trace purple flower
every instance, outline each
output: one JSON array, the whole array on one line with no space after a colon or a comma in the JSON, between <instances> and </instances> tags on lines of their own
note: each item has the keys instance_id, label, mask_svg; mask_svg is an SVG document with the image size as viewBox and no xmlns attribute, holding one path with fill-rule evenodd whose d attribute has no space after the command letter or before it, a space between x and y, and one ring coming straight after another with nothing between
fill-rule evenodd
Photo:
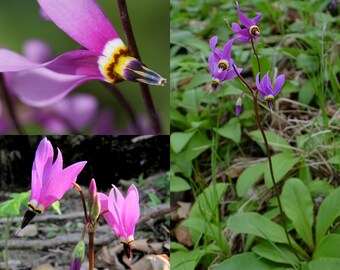
<instances>
[{"instance_id":1,"label":"purple flower","mask_svg":"<svg viewBox=\"0 0 340 270\"><path fill-rule=\"evenodd\" d=\"M56 159L53 164L54 157L54 153L52 145L45 137L39 144L36 153L32 169L32 175L30 199L28 205L31 209L26 212L21 228L25 227L34 216L37 213L41 214L55 202L61 199L65 193L73 187L72 183L76 181L77 177L84 167L87 161L82 161L74 164L63 169L63 160L62 155L59 149L57 149L58 154Z\"/></svg>"},{"instance_id":2,"label":"purple flower","mask_svg":"<svg viewBox=\"0 0 340 270\"><path fill-rule=\"evenodd\" d=\"M242 99L243 98L239 97L236 102L235 106L235 110L236 116L239 116L241 114L242 108Z\"/></svg>"},{"instance_id":3,"label":"purple flower","mask_svg":"<svg viewBox=\"0 0 340 270\"><path fill-rule=\"evenodd\" d=\"M218 40L218 36L215 36L210 39L209 44L213 52L209 55L209 67L212 74L212 85L211 83L212 88L216 89L216 87L224 81L232 79L238 76L237 75L232 67L233 61L231 58L231 50L234 39L229 40L224 46L222 51L218 48L216 46ZM242 71L242 68L236 68L239 73Z\"/></svg>"},{"instance_id":4,"label":"purple flower","mask_svg":"<svg viewBox=\"0 0 340 270\"><path fill-rule=\"evenodd\" d=\"M271 110L272 110L274 97L279 93L282 88L285 81L285 76L283 75L278 76L275 82L275 86L273 90L272 84L267 72L265 76L263 78L261 82L259 80L260 73L257 74L256 79L256 85L258 90L261 95L267 102L270 109Z\"/></svg>"},{"instance_id":5,"label":"purple flower","mask_svg":"<svg viewBox=\"0 0 340 270\"><path fill-rule=\"evenodd\" d=\"M85 250L85 244L83 239L79 241L74 249L74 250L71 257L70 270L79 270L81 269L82 261L84 260Z\"/></svg>"},{"instance_id":6,"label":"purple flower","mask_svg":"<svg viewBox=\"0 0 340 270\"><path fill-rule=\"evenodd\" d=\"M242 24L245 28L241 28L239 24L235 23L232 23L232 30L236 33L234 37L240 41L241 42L245 43L249 41L252 37L255 41L259 38L260 34L260 30L258 26L257 25L258 22L262 16L262 14L260 13L256 13L257 15L254 19L250 19L247 17L240 11L239 6L237 1L236 0L236 5L239 19Z\"/></svg>"},{"instance_id":7,"label":"purple flower","mask_svg":"<svg viewBox=\"0 0 340 270\"><path fill-rule=\"evenodd\" d=\"M0 72L17 72L13 82L15 91L22 101L32 106L45 106L59 100L79 85L92 80L100 80L115 83L126 80L164 86L166 80L156 73L148 68L138 60L130 56L128 50L98 5L95 0L37 0L44 12L55 24L86 49L67 52L53 60L42 64L30 60L6 49L0 49Z\"/></svg>"}]
</instances>

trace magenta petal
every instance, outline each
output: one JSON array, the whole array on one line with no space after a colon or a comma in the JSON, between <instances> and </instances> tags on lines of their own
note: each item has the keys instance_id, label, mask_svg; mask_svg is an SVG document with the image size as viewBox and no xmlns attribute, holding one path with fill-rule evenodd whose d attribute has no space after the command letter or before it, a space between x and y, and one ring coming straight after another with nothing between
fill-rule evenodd
<instances>
[{"instance_id":1,"label":"magenta petal","mask_svg":"<svg viewBox=\"0 0 340 270\"><path fill-rule=\"evenodd\" d=\"M273 95L272 87L271 83L268 73L268 71L264 77L263 77L261 85L263 90L265 91L267 95Z\"/></svg>"},{"instance_id":2,"label":"magenta petal","mask_svg":"<svg viewBox=\"0 0 340 270\"><path fill-rule=\"evenodd\" d=\"M44 42L40 40L36 39L32 39L25 42L23 49L24 53L24 54L28 59L34 62L39 63L43 63L52 59L53 55L53 53L50 47Z\"/></svg>"},{"instance_id":3,"label":"magenta petal","mask_svg":"<svg viewBox=\"0 0 340 270\"><path fill-rule=\"evenodd\" d=\"M232 27L231 27L234 32L237 32L241 30L241 27L239 26L240 25L234 22L232 23Z\"/></svg>"},{"instance_id":4,"label":"magenta petal","mask_svg":"<svg viewBox=\"0 0 340 270\"><path fill-rule=\"evenodd\" d=\"M83 160L82 162L78 162L66 168L52 178L50 178L48 183L45 188L40 203L44 205L46 210L51 204L60 199L65 193L73 187L72 183L76 181L77 177L84 167L87 162Z\"/></svg>"},{"instance_id":5,"label":"magenta petal","mask_svg":"<svg viewBox=\"0 0 340 270\"><path fill-rule=\"evenodd\" d=\"M71 91L78 86L88 81L98 79L97 77L85 76L78 76L68 75L56 73L52 71L45 68L40 68L27 71L17 72L13 78L12 85L13 90L17 95L21 101L29 105L39 107L46 106L51 104L61 99Z\"/></svg>"},{"instance_id":6,"label":"magenta petal","mask_svg":"<svg viewBox=\"0 0 340 270\"><path fill-rule=\"evenodd\" d=\"M208 60L209 64L210 71L213 72L216 65L214 54L215 53L211 53Z\"/></svg>"},{"instance_id":7,"label":"magenta petal","mask_svg":"<svg viewBox=\"0 0 340 270\"><path fill-rule=\"evenodd\" d=\"M96 194L98 194L101 205L101 211L103 212L107 210L108 210L108 196L103 193L99 192Z\"/></svg>"},{"instance_id":8,"label":"magenta petal","mask_svg":"<svg viewBox=\"0 0 340 270\"><path fill-rule=\"evenodd\" d=\"M261 13L257 13L257 15L252 21L255 26L261 18L262 16L262 14Z\"/></svg>"},{"instance_id":9,"label":"magenta petal","mask_svg":"<svg viewBox=\"0 0 340 270\"><path fill-rule=\"evenodd\" d=\"M135 235L134 234L135 226L138 221L140 215L139 200L138 192L135 186L131 185L128 191L125 201L123 215L123 222L127 237Z\"/></svg>"},{"instance_id":10,"label":"magenta petal","mask_svg":"<svg viewBox=\"0 0 340 270\"><path fill-rule=\"evenodd\" d=\"M235 71L233 70L235 69L231 69L227 71L225 75L224 80L229 80L234 78L238 76L237 75ZM240 74L243 70L242 68L236 68L237 72Z\"/></svg>"},{"instance_id":11,"label":"magenta petal","mask_svg":"<svg viewBox=\"0 0 340 270\"><path fill-rule=\"evenodd\" d=\"M72 38L87 49L101 53L106 43L111 40L119 37L112 25L96 2L95 0L49 0L38 0L39 4L46 14L55 24Z\"/></svg>"},{"instance_id":12,"label":"magenta petal","mask_svg":"<svg viewBox=\"0 0 340 270\"><path fill-rule=\"evenodd\" d=\"M223 49L222 58L224 59L228 59L228 61L231 57L231 51L232 45L234 41L234 39L232 39L228 41L225 45Z\"/></svg>"},{"instance_id":13,"label":"magenta petal","mask_svg":"<svg viewBox=\"0 0 340 270\"><path fill-rule=\"evenodd\" d=\"M40 64L31 62L31 61L24 57L16 53L6 49L0 49L0 72L14 72L21 71L34 68L39 67L42 65Z\"/></svg>"},{"instance_id":14,"label":"magenta petal","mask_svg":"<svg viewBox=\"0 0 340 270\"><path fill-rule=\"evenodd\" d=\"M285 81L285 75L281 75L277 77L275 86L273 94L275 96L279 93L282 88Z\"/></svg>"},{"instance_id":15,"label":"magenta petal","mask_svg":"<svg viewBox=\"0 0 340 270\"><path fill-rule=\"evenodd\" d=\"M49 62L43 65L46 67L56 72L64 74L77 75L81 75L96 76L104 80L104 78L101 74L98 67L98 53L85 50L77 50L75 51L67 52L61 55Z\"/></svg>"},{"instance_id":16,"label":"magenta petal","mask_svg":"<svg viewBox=\"0 0 340 270\"><path fill-rule=\"evenodd\" d=\"M240 21L244 26L249 28L249 27L253 25L252 21L241 12L237 3L237 8L238 16Z\"/></svg>"},{"instance_id":17,"label":"magenta petal","mask_svg":"<svg viewBox=\"0 0 340 270\"><path fill-rule=\"evenodd\" d=\"M259 80L260 72L256 75L256 84L258 91L262 91L262 88Z\"/></svg>"},{"instance_id":18,"label":"magenta petal","mask_svg":"<svg viewBox=\"0 0 340 270\"><path fill-rule=\"evenodd\" d=\"M218 41L218 36L216 36L212 37L209 41L209 44L211 49L214 50Z\"/></svg>"}]
</instances>

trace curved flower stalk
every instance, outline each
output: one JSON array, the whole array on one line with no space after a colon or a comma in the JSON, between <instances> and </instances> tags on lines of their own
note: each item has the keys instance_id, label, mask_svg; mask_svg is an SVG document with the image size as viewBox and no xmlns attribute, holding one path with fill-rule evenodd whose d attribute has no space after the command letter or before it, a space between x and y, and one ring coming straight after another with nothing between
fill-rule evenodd
<instances>
[{"instance_id":1,"label":"curved flower stalk","mask_svg":"<svg viewBox=\"0 0 340 270\"><path fill-rule=\"evenodd\" d=\"M53 60L42 64L34 62L11 51L4 49L0 49L0 72L18 72L13 80L17 94L23 102L35 106L45 106L59 100L79 85L92 80L101 80L111 83L115 83L126 80L156 85L166 85L166 80L156 73L148 68L138 60L130 56L128 50L107 18L98 5L95 0L38 0L39 4L47 17L85 49L66 52Z\"/></svg>"},{"instance_id":2,"label":"curved flower stalk","mask_svg":"<svg viewBox=\"0 0 340 270\"><path fill-rule=\"evenodd\" d=\"M256 85L258 90L261 95L265 100L269 107L272 111L274 98L281 90L285 81L285 75L282 75L278 76L275 82L275 86L273 90L272 84L267 72L265 76L263 78L261 83L259 79L260 73L257 74L256 79Z\"/></svg>"},{"instance_id":3,"label":"curved flower stalk","mask_svg":"<svg viewBox=\"0 0 340 270\"><path fill-rule=\"evenodd\" d=\"M260 36L260 30L258 26L257 25L258 22L262 16L262 14L260 13L255 13L258 15L253 19L251 19L246 16L240 11L238 2L236 0L236 5L239 19L242 24L245 28L242 29L240 25L236 23L232 23L232 30L236 33L234 37L241 42L245 43L249 41L251 39L257 40Z\"/></svg>"},{"instance_id":4,"label":"curved flower stalk","mask_svg":"<svg viewBox=\"0 0 340 270\"><path fill-rule=\"evenodd\" d=\"M102 211L108 210L109 212L105 213L104 216L105 220L114 232L117 237L124 246L126 253L129 258L131 257L131 244L134 240L134 236L135 226L138 221L140 213L139 200L139 196L137 188L133 185L130 186L127 192L126 198L124 198L122 194L114 184L110 192L108 197L104 194L100 193L100 199L102 207Z\"/></svg>"},{"instance_id":5,"label":"curved flower stalk","mask_svg":"<svg viewBox=\"0 0 340 270\"><path fill-rule=\"evenodd\" d=\"M219 48L215 48L218 41L218 36L215 36L210 39L209 44L213 52L209 55L209 67L211 71L212 75L212 82L211 84L212 88L216 89L218 85L222 83L223 81L232 79L238 76L231 67L233 64L233 59L231 59L231 52L232 46L234 39L229 40L224 46L222 52ZM237 68L238 72L242 72L243 68Z\"/></svg>"},{"instance_id":6,"label":"curved flower stalk","mask_svg":"<svg viewBox=\"0 0 340 270\"><path fill-rule=\"evenodd\" d=\"M21 227L23 228L32 220L36 213L42 214L46 210L55 202L61 199L65 193L73 187L72 183L76 181L77 177L84 167L87 161L78 162L63 169L63 160L62 155L59 149L57 149L58 153L55 161L53 164L53 158L54 156L52 144L45 137L39 144L36 153L32 169L31 195L28 204L30 208L25 215Z\"/></svg>"}]
</instances>

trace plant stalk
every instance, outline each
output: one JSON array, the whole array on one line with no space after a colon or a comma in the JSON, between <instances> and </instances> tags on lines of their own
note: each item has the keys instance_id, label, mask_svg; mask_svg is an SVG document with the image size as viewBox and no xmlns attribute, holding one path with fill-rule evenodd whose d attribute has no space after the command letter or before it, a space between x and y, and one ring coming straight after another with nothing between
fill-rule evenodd
<instances>
[{"instance_id":1,"label":"plant stalk","mask_svg":"<svg viewBox=\"0 0 340 270\"><path fill-rule=\"evenodd\" d=\"M251 93L253 97L253 101L255 114L256 122L259 129L263 138L265 144L270 170L271 178L276 195L278 203L280 214L280 218L281 218L285 233L288 243L291 249L294 253L297 258L299 259L298 255L296 254L295 250L292 245L288 232L287 226L284 217L284 215L277 185L274 176L272 161L268 141L267 139L260 120L258 110L258 106L257 91L254 91L251 87L245 80L237 71L237 70L234 64L233 66L234 70L242 82L244 84L245 84Z\"/></svg>"},{"instance_id":2,"label":"plant stalk","mask_svg":"<svg viewBox=\"0 0 340 270\"><path fill-rule=\"evenodd\" d=\"M89 270L93 270L94 268L94 232L90 232L90 230L88 231L89 243Z\"/></svg>"},{"instance_id":3,"label":"plant stalk","mask_svg":"<svg viewBox=\"0 0 340 270\"><path fill-rule=\"evenodd\" d=\"M117 0L119 10L120 14L120 17L125 35L127 40L128 46L129 51L131 55L141 61L141 59L136 42L133 32L130 19L129 20L128 8L127 10L126 0ZM161 133L161 126L159 117L154 105L150 91L149 86L146 84L140 83L140 87L143 97L144 101L151 123L154 133L157 134Z\"/></svg>"},{"instance_id":4,"label":"plant stalk","mask_svg":"<svg viewBox=\"0 0 340 270\"><path fill-rule=\"evenodd\" d=\"M87 212L87 210L85 198L81 188L77 183L73 182L72 184L76 187L80 194L80 196L82 200L83 207L85 220L86 220L86 223L90 222Z\"/></svg>"},{"instance_id":5,"label":"plant stalk","mask_svg":"<svg viewBox=\"0 0 340 270\"><path fill-rule=\"evenodd\" d=\"M16 129L19 135L24 135L24 132L16 114L14 105L8 89L6 86L3 75L4 74L0 73L0 89L3 95L5 103L6 103L9 114Z\"/></svg>"},{"instance_id":6,"label":"plant stalk","mask_svg":"<svg viewBox=\"0 0 340 270\"><path fill-rule=\"evenodd\" d=\"M260 73L259 78L260 81L261 79L261 72L260 63L257 52L256 51L254 44L254 40L252 36L251 38L251 42L252 48L256 58L258 66L258 72ZM255 74L254 75L255 77Z\"/></svg>"}]
</instances>

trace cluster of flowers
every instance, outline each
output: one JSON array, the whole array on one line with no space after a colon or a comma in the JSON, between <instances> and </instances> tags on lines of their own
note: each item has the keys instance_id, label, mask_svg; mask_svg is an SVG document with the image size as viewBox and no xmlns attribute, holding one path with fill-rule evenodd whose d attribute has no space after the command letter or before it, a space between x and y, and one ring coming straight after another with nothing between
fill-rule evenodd
<instances>
[{"instance_id":1,"label":"cluster of flowers","mask_svg":"<svg viewBox=\"0 0 340 270\"><path fill-rule=\"evenodd\" d=\"M59 149L57 149L57 156L54 162L54 151L51 143L45 137L39 144L36 153L32 168L31 190L30 199L28 203L29 208L24 216L21 228L24 228L34 217L36 213L41 214L45 211L55 202L61 199L68 190L77 185L76 182L78 176L83 169L87 162L85 161L78 162L63 169L63 158ZM130 245L134 238L135 225L136 225L140 215L139 196L137 188L132 184L127 191L126 199L114 184L108 196L102 193L97 192L96 182L92 178L89 188L89 194L88 205L90 213L88 222L95 226L100 216L103 215L106 221L122 244L128 247L129 252L131 252ZM72 261L73 266L80 265L85 253L80 256L75 256ZM83 238L79 245L75 250L79 252L80 247L84 245ZM76 267L70 269L81 269Z\"/></svg>"},{"instance_id":2,"label":"cluster of flowers","mask_svg":"<svg viewBox=\"0 0 340 270\"><path fill-rule=\"evenodd\" d=\"M232 45L235 39L242 43L246 43L250 41L256 41L260 36L260 30L257 24L262 17L262 13L257 13L256 17L252 19L249 18L242 13L239 8L238 2L236 0L236 5L238 16L242 26L234 22L233 21L231 29L235 33L234 37L225 44L222 51L216 47L218 40L218 36L215 36L210 39L209 44L213 52L209 55L209 67L212 74L212 81L211 85L213 89L216 89L223 81L232 79L240 75L243 69L236 67L231 56ZM275 83L275 87L273 89L268 73L260 80L261 75L259 71L256 77L256 82L257 90L266 101L271 109L273 104L274 97L280 92L285 80L285 76L283 75L278 76ZM238 98L236 105L236 113L238 116L241 112L242 104L242 99Z\"/></svg>"},{"instance_id":3,"label":"cluster of flowers","mask_svg":"<svg viewBox=\"0 0 340 270\"><path fill-rule=\"evenodd\" d=\"M39 107L44 107L54 104L59 101L75 88L87 81L98 80L110 83L116 83L125 80L155 85L166 85L166 80L150 69L137 59L131 56L129 51L95 0L57 0L38 0L43 17L53 22L64 32L81 45L83 49L66 52L53 60L50 48L40 41L29 42L24 49L26 55L23 56L4 48L0 48L0 71L3 75L5 84L12 94L18 97L20 101L30 106ZM53 122L61 122L59 110L53 107L46 111L41 112L38 117L34 114L31 118L49 118ZM84 106L80 106L76 116L70 107L66 112L70 116L75 115L74 118L81 119L80 115L84 110ZM92 98L77 95L77 104L81 104L83 100L88 101ZM100 127L94 127L93 133L107 134ZM8 123L0 118L1 126L10 128ZM85 128L84 124L75 124L75 130L79 132L79 128ZM92 99L91 103L92 107L98 107L96 101ZM88 124L94 117L94 109L90 119L84 123ZM69 122L74 126L72 116ZM42 123L45 128L45 121L37 121ZM28 121L27 116L23 121ZM46 125L48 130L51 125ZM52 111L57 113L48 113Z\"/></svg>"}]
</instances>

